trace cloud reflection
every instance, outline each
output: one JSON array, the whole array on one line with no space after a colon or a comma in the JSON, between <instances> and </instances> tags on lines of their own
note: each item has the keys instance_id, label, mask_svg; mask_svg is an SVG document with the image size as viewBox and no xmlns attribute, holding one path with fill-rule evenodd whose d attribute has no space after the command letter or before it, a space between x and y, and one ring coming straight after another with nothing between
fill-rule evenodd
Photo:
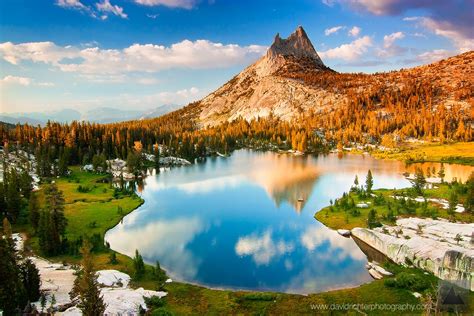
<instances>
[{"instance_id":1,"label":"cloud reflection","mask_svg":"<svg viewBox=\"0 0 474 316\"><path fill-rule=\"evenodd\" d=\"M288 243L283 240L275 241L272 238L272 234L271 230L267 230L261 235L254 234L242 237L241 236L235 246L235 252L240 256L251 256L257 266L262 265L268 265L273 260L285 254L290 253L294 250L294 246L292 243Z\"/></svg>"},{"instance_id":2,"label":"cloud reflection","mask_svg":"<svg viewBox=\"0 0 474 316\"><path fill-rule=\"evenodd\" d=\"M206 229L199 217L192 218L178 218L171 220L164 220L152 222L139 227L135 227L120 225L109 231L106 236L106 240L110 243L112 249L133 257L137 248L144 257L145 261L149 258L159 259L160 263L164 268L172 267L172 271L179 271L179 275L180 279L184 279L191 280L195 278L201 260L185 247L198 235Z\"/></svg>"},{"instance_id":3,"label":"cloud reflection","mask_svg":"<svg viewBox=\"0 0 474 316\"><path fill-rule=\"evenodd\" d=\"M354 260L365 260L365 256L363 253L351 239L340 236L336 231L313 226L312 226L307 228L305 232L301 236L300 240L302 245L309 251L311 252L318 248L318 252L319 253L324 254L324 252L319 250L319 247L323 246L326 243L328 243L326 254L328 260L340 261L348 257Z\"/></svg>"}]
</instances>

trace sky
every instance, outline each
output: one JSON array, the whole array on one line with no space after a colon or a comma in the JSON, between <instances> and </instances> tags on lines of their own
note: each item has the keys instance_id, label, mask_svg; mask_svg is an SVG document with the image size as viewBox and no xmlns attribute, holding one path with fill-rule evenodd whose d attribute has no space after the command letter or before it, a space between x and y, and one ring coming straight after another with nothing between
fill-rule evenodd
<instances>
[{"instance_id":1,"label":"sky","mask_svg":"<svg viewBox=\"0 0 474 316\"><path fill-rule=\"evenodd\" d=\"M46 112L69 108L91 113L102 106L125 110L149 110L164 104L185 104L201 98L216 89L265 53L278 32L284 38L302 25L325 64L338 72L376 72L410 67L431 62L474 49L474 0L213 0L1 0L0 8L0 113L15 112Z\"/></svg>"}]
</instances>

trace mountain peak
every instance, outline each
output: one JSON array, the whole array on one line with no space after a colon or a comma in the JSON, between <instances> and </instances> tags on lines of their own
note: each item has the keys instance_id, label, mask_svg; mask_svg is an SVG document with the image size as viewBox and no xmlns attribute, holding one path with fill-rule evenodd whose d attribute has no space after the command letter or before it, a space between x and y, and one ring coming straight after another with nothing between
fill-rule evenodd
<instances>
[{"instance_id":1,"label":"mountain peak","mask_svg":"<svg viewBox=\"0 0 474 316\"><path fill-rule=\"evenodd\" d=\"M267 58L272 59L281 56L285 57L288 56L292 56L298 58L309 58L313 60L317 65L324 66L324 65L313 46L306 33L302 26L298 26L294 32L286 39L280 37L279 33L276 34L273 44L270 47L267 52Z\"/></svg>"}]
</instances>

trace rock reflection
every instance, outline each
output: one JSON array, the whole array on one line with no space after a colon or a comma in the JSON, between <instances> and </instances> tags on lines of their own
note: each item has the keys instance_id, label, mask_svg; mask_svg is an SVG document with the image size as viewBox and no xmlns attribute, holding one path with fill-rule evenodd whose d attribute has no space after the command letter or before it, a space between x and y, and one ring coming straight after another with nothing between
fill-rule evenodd
<instances>
[{"instance_id":1,"label":"rock reflection","mask_svg":"<svg viewBox=\"0 0 474 316\"><path fill-rule=\"evenodd\" d=\"M310 158L306 157L295 157L287 155L279 155L269 153L258 156L250 165L249 178L257 183L264 188L267 193L274 201L278 207L285 202L290 204L296 212L300 213L304 207L312 192L319 175L316 165L312 163Z\"/></svg>"}]
</instances>

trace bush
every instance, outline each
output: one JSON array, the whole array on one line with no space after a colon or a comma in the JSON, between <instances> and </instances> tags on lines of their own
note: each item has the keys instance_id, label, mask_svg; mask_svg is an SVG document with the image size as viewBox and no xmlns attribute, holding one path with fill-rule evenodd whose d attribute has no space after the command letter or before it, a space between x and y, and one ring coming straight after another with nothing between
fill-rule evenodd
<instances>
[{"instance_id":1,"label":"bush","mask_svg":"<svg viewBox=\"0 0 474 316\"><path fill-rule=\"evenodd\" d=\"M144 299L146 306L150 309L155 309L161 307L163 307L165 304L166 303L164 298L160 298L159 296L152 296L150 297L144 297Z\"/></svg>"},{"instance_id":2,"label":"bush","mask_svg":"<svg viewBox=\"0 0 474 316\"><path fill-rule=\"evenodd\" d=\"M272 301L276 299L276 295L269 293L247 293L248 294L244 294L242 297L243 300L258 301Z\"/></svg>"},{"instance_id":3,"label":"bush","mask_svg":"<svg viewBox=\"0 0 474 316\"><path fill-rule=\"evenodd\" d=\"M170 316L175 315L172 312L167 309L163 307L156 309L151 312L151 315L154 316Z\"/></svg>"},{"instance_id":4,"label":"bush","mask_svg":"<svg viewBox=\"0 0 474 316\"><path fill-rule=\"evenodd\" d=\"M109 263L114 265L117 264L118 264L118 260L116 256L116 253L115 252L111 252L111 254L109 256Z\"/></svg>"},{"instance_id":5,"label":"bush","mask_svg":"<svg viewBox=\"0 0 474 316\"><path fill-rule=\"evenodd\" d=\"M79 185L77 188L77 191L81 193L87 193L91 191L91 188L86 186Z\"/></svg>"},{"instance_id":6,"label":"bush","mask_svg":"<svg viewBox=\"0 0 474 316\"><path fill-rule=\"evenodd\" d=\"M405 272L401 272L394 278L385 279L384 283L386 286L410 290L411 291L415 291L420 292L425 290L429 288L430 284L426 279L419 275L411 273Z\"/></svg>"}]
</instances>

